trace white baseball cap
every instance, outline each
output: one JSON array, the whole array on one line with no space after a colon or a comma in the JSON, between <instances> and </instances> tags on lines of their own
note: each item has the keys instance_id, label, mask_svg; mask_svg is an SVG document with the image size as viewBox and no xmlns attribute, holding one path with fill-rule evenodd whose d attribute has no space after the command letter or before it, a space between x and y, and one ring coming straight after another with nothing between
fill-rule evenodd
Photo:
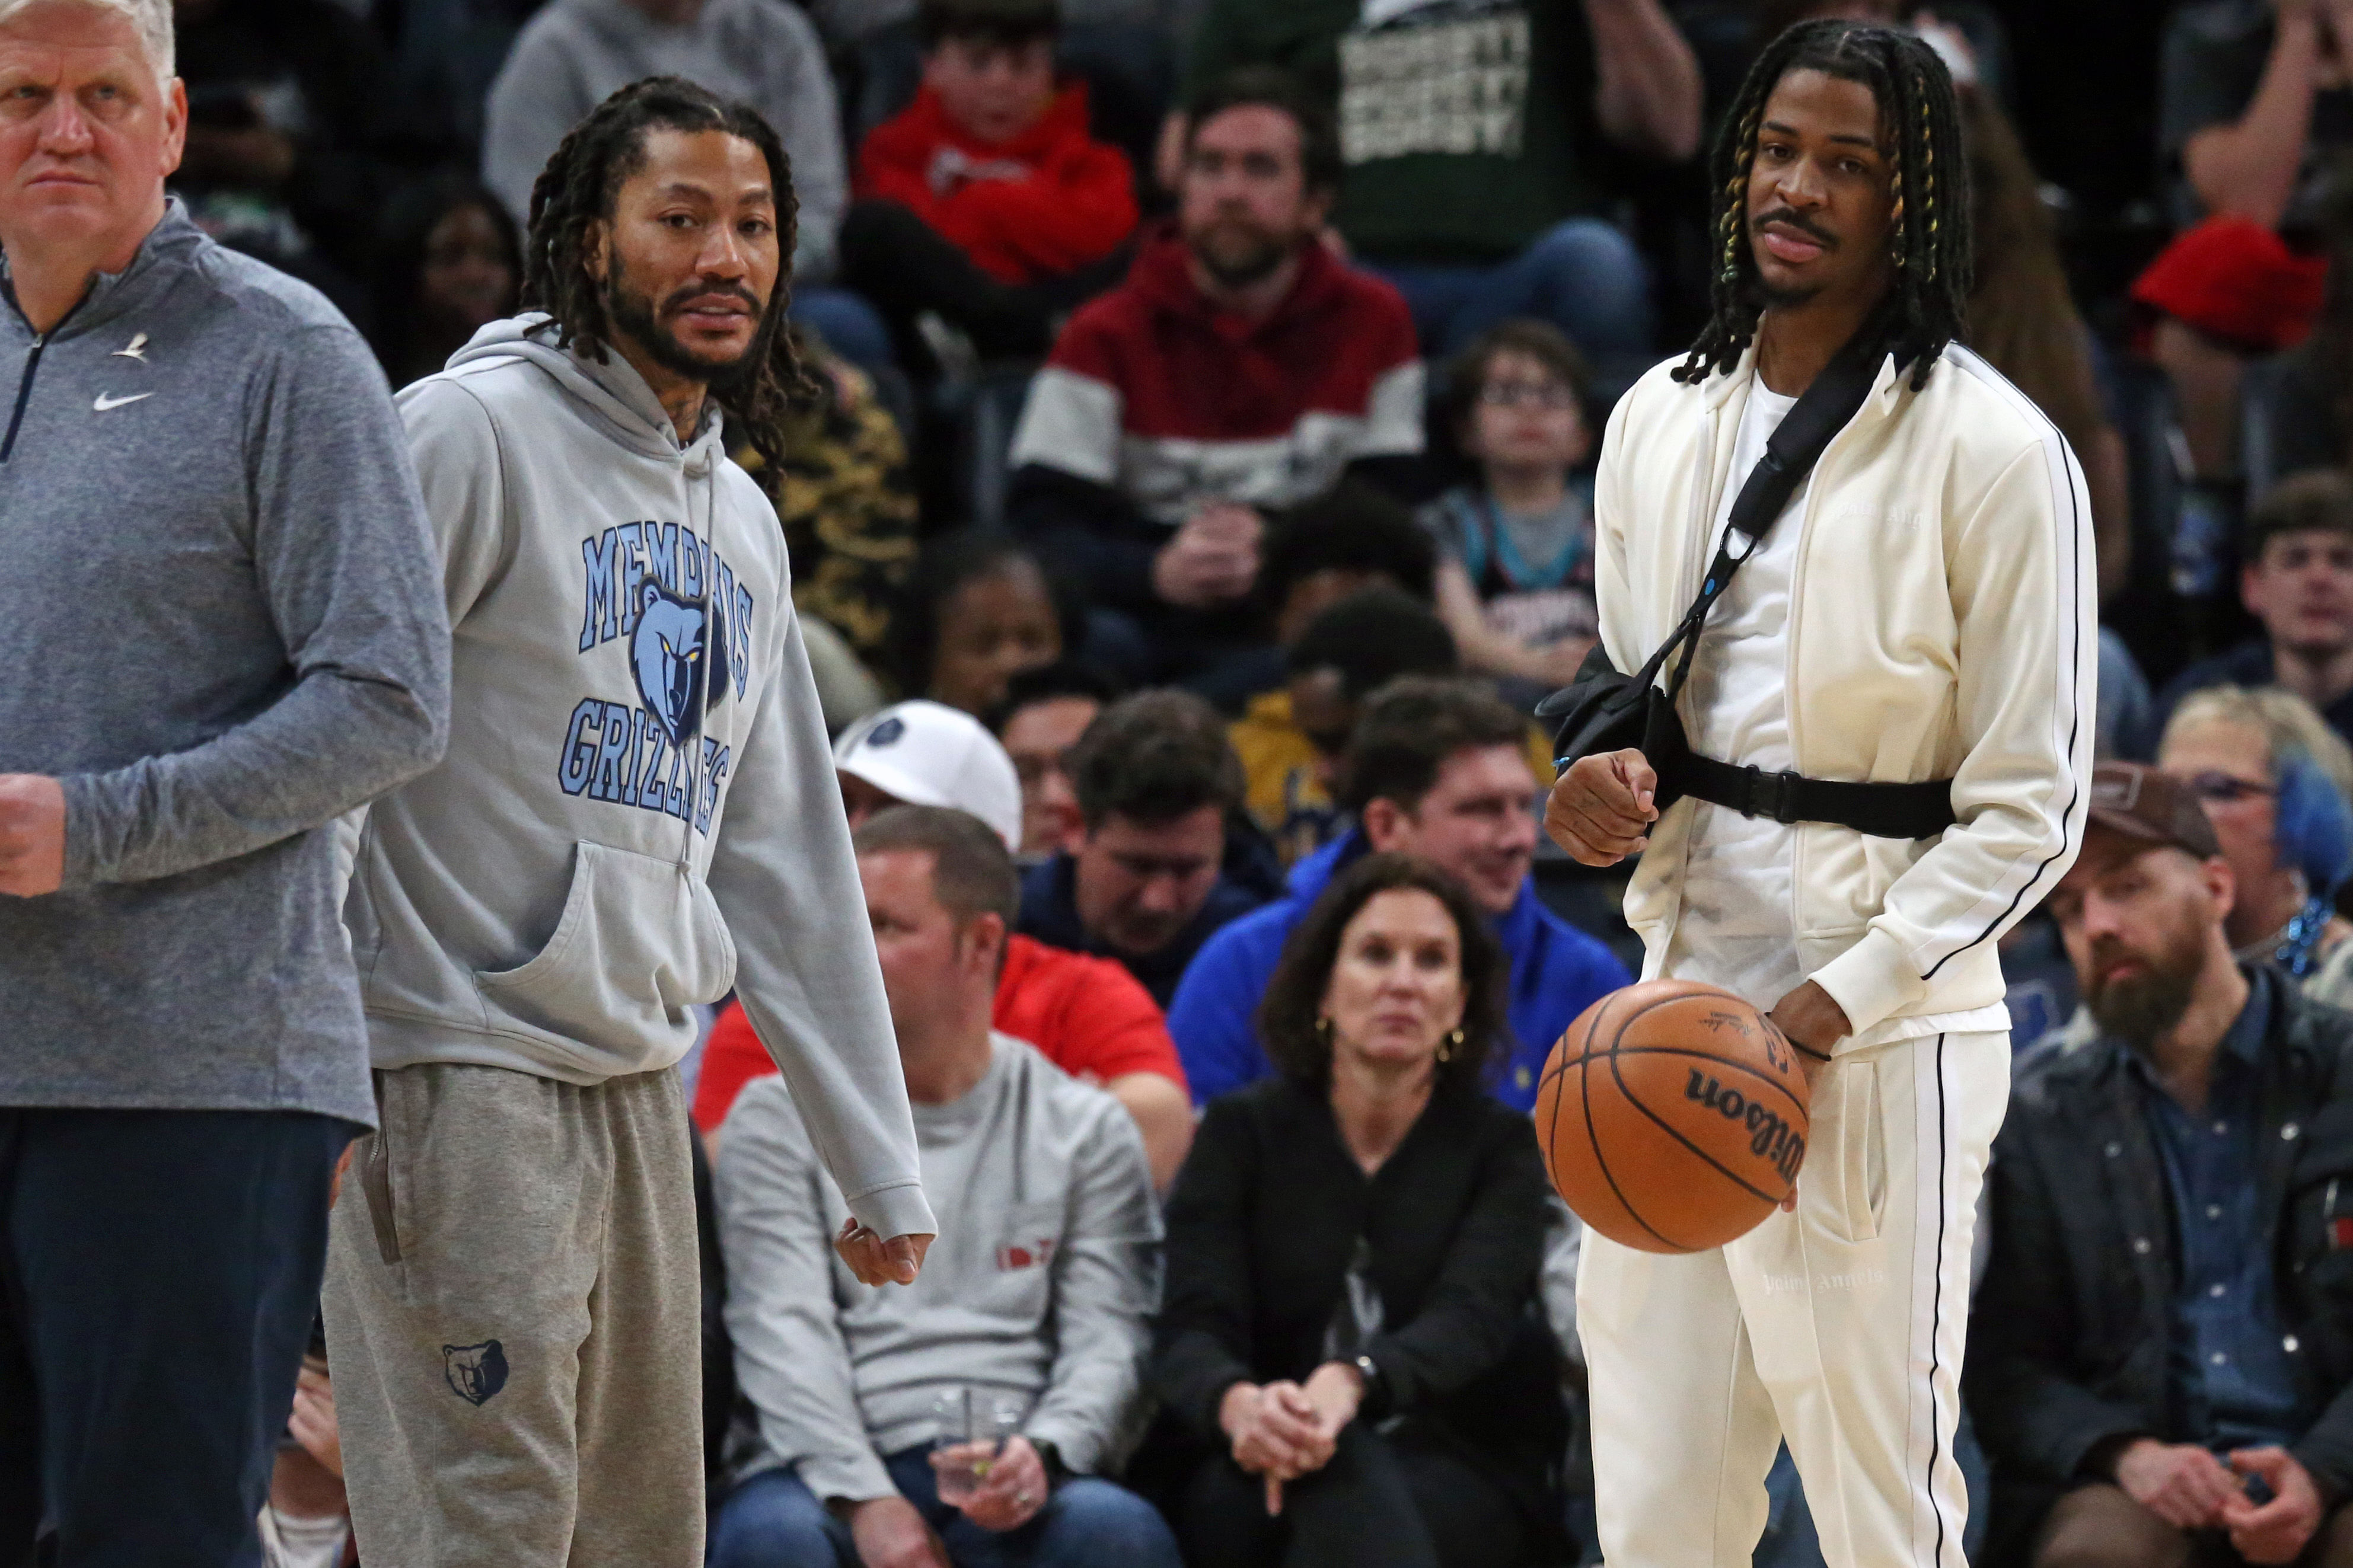
<instances>
[{"instance_id":1,"label":"white baseball cap","mask_svg":"<svg viewBox=\"0 0 2353 1568\"><path fill-rule=\"evenodd\" d=\"M836 770L851 773L902 803L962 809L979 819L1002 837L1010 852L1018 852L1022 834L1022 800L1018 774L1009 755L982 724L963 711L925 699L895 703L849 727L834 745Z\"/></svg>"}]
</instances>

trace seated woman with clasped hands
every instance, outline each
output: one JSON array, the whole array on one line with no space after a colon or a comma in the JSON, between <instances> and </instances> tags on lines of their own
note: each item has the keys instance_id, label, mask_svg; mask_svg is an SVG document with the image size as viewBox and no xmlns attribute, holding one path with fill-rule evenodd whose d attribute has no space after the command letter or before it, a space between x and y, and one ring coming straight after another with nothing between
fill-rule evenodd
<instances>
[{"instance_id":1,"label":"seated woman with clasped hands","mask_svg":"<svg viewBox=\"0 0 2353 1568\"><path fill-rule=\"evenodd\" d=\"M1292 937L1257 1016L1261 1040L1280 1075L1211 1103L1167 1205L1166 1304L1158 1327L1152 1382L1176 1417L1209 1447L1193 1466L1174 1510L1188 1562L1224 1568L1504 1568L1557 1542L1556 1469L1567 1441L1557 1361L1538 1309L1537 1279L1547 1217L1545 1176L1530 1122L1482 1092L1482 1067L1505 1038L1508 972L1486 917L1443 872L1401 855L1369 855L1336 880Z\"/></svg>"}]
</instances>

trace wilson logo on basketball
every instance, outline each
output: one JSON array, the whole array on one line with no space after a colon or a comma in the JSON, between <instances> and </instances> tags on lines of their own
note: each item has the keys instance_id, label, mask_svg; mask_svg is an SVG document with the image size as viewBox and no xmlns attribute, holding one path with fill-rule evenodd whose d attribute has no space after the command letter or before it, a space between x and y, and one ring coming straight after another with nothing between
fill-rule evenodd
<instances>
[{"instance_id":1,"label":"wilson logo on basketball","mask_svg":"<svg viewBox=\"0 0 2353 1568\"><path fill-rule=\"evenodd\" d=\"M1738 1089L1724 1088L1716 1078L1692 1068L1685 1089L1685 1098L1716 1111L1728 1121L1746 1123L1751 1153L1768 1160L1785 1181L1794 1181L1804 1159L1806 1139L1795 1131L1779 1113L1745 1097Z\"/></svg>"}]
</instances>

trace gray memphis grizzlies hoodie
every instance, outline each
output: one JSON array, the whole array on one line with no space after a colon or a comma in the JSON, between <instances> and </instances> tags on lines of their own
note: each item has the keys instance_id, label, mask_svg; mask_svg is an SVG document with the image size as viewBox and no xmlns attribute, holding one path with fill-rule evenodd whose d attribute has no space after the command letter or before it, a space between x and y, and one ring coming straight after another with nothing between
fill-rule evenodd
<instances>
[{"instance_id":1,"label":"gray memphis grizzlies hoodie","mask_svg":"<svg viewBox=\"0 0 2353 1568\"><path fill-rule=\"evenodd\" d=\"M719 1000L733 984L856 1215L883 1236L934 1231L890 1019L823 725L790 595L786 551L773 507L726 452L716 407L683 450L650 387L617 354L604 366L554 344L543 316L487 325L445 368L397 398L445 569L452 635L452 740L441 765L376 802L361 826L347 910L377 1068L438 1062L491 1065L582 1085L674 1065L695 1038L691 1005Z\"/></svg>"}]
</instances>

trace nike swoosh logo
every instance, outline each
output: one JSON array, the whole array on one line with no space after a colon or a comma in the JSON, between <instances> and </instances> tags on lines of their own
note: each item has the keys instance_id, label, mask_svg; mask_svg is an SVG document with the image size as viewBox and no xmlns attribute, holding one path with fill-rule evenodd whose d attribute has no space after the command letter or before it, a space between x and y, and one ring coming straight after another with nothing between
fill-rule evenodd
<instances>
[{"instance_id":1,"label":"nike swoosh logo","mask_svg":"<svg viewBox=\"0 0 2353 1568\"><path fill-rule=\"evenodd\" d=\"M92 405L95 412L106 412L155 395L152 392L120 397L112 397L102 393L97 395Z\"/></svg>"}]
</instances>

